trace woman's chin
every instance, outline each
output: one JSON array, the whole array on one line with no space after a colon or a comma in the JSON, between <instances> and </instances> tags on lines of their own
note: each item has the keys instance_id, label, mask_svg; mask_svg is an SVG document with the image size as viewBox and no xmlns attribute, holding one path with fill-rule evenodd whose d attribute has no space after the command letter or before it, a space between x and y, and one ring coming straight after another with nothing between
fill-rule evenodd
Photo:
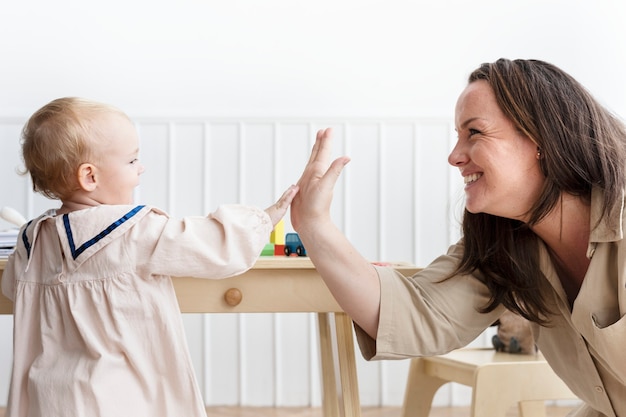
<instances>
[{"instance_id":1,"label":"woman's chin","mask_svg":"<svg viewBox=\"0 0 626 417\"><path fill-rule=\"evenodd\" d=\"M465 208L467 211L473 214L477 214L482 212L484 211L483 208L475 204L472 204L471 201L466 201Z\"/></svg>"}]
</instances>

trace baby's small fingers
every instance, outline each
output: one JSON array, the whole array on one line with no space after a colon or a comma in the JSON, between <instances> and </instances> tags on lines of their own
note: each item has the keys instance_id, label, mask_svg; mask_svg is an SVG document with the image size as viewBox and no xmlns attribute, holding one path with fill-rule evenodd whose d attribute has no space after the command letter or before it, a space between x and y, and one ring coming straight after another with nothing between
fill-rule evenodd
<instances>
[{"instance_id":1,"label":"baby's small fingers","mask_svg":"<svg viewBox=\"0 0 626 417\"><path fill-rule=\"evenodd\" d=\"M276 205L280 207L285 207L290 205L293 200L299 189L300 188L296 185L291 185L282 195L279 199Z\"/></svg>"},{"instance_id":2,"label":"baby's small fingers","mask_svg":"<svg viewBox=\"0 0 626 417\"><path fill-rule=\"evenodd\" d=\"M299 189L298 185L291 185L281 196L276 203L266 209L266 211L272 218L277 216L282 217L285 213L287 209L292 202Z\"/></svg>"}]
</instances>

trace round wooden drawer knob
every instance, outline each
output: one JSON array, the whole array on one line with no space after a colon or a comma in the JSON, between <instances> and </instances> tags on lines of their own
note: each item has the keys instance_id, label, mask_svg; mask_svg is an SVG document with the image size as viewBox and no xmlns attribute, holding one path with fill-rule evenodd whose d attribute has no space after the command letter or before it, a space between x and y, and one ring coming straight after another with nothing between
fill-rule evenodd
<instances>
[{"instance_id":1,"label":"round wooden drawer knob","mask_svg":"<svg viewBox=\"0 0 626 417\"><path fill-rule=\"evenodd\" d=\"M233 307L239 305L243 297L241 292L239 289L235 288L231 288L226 291L224 295L224 299L228 305L233 306Z\"/></svg>"}]
</instances>

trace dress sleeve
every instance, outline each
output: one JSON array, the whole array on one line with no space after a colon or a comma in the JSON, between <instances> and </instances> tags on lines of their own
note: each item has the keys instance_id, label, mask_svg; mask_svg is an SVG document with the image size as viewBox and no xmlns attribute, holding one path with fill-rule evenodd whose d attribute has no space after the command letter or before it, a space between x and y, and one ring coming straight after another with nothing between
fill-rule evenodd
<instances>
[{"instance_id":1,"label":"dress sleeve","mask_svg":"<svg viewBox=\"0 0 626 417\"><path fill-rule=\"evenodd\" d=\"M15 255L13 252L9 257L2 274L1 289L3 295L13 301L15 297L14 290L15 287L14 282L15 282L14 273L13 258Z\"/></svg>"},{"instance_id":2,"label":"dress sleeve","mask_svg":"<svg viewBox=\"0 0 626 417\"><path fill-rule=\"evenodd\" d=\"M369 360L386 359L399 359L417 356L430 356L445 353L468 344L494 323L503 311L502 306L489 313L481 313L477 310L486 305L490 297L487 287L477 278L471 275L457 275L446 279L456 267L463 249L461 244L450 246L448 253L438 258L427 267L411 277L406 277L392 268L384 267L377 267L381 288L381 299L378 331L376 340L372 339L359 327L355 326L358 344L365 359Z\"/></svg>"},{"instance_id":3,"label":"dress sleeve","mask_svg":"<svg viewBox=\"0 0 626 417\"><path fill-rule=\"evenodd\" d=\"M2 274L1 290L3 295L13 301L15 301L15 293L16 271L22 270L27 266L28 258L22 238L18 238L15 249L9 256ZM22 236L27 225L24 225L20 230L18 236Z\"/></svg>"},{"instance_id":4,"label":"dress sleeve","mask_svg":"<svg viewBox=\"0 0 626 417\"><path fill-rule=\"evenodd\" d=\"M153 212L141 221L153 224L143 224L135 233L138 240L144 240L149 247L144 248L149 264L145 266L153 273L174 276L191 276L199 278L222 278L240 274L251 268L259 256L264 246L268 243L273 226L270 218L264 210L254 207L239 205L224 205L206 217L196 216L175 219Z\"/></svg>"}]
</instances>

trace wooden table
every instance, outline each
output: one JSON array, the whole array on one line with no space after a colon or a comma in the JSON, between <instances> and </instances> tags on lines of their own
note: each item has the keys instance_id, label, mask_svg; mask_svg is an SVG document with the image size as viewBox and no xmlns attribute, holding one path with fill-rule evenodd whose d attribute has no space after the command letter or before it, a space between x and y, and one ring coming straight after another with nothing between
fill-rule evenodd
<instances>
[{"instance_id":1,"label":"wooden table","mask_svg":"<svg viewBox=\"0 0 626 417\"><path fill-rule=\"evenodd\" d=\"M361 415L351 319L343 312L308 258L302 257L261 257L250 270L241 275L221 280L198 279L187 277L173 278L174 286L182 313L238 313L311 312L318 313L318 325L322 373L322 403L325 417L357 417ZM0 314L12 314L12 302L0 294ZM419 268L403 264L394 264L395 268L406 275L413 275ZM7 260L0 260L0 275L4 268Z\"/></svg>"}]
</instances>

